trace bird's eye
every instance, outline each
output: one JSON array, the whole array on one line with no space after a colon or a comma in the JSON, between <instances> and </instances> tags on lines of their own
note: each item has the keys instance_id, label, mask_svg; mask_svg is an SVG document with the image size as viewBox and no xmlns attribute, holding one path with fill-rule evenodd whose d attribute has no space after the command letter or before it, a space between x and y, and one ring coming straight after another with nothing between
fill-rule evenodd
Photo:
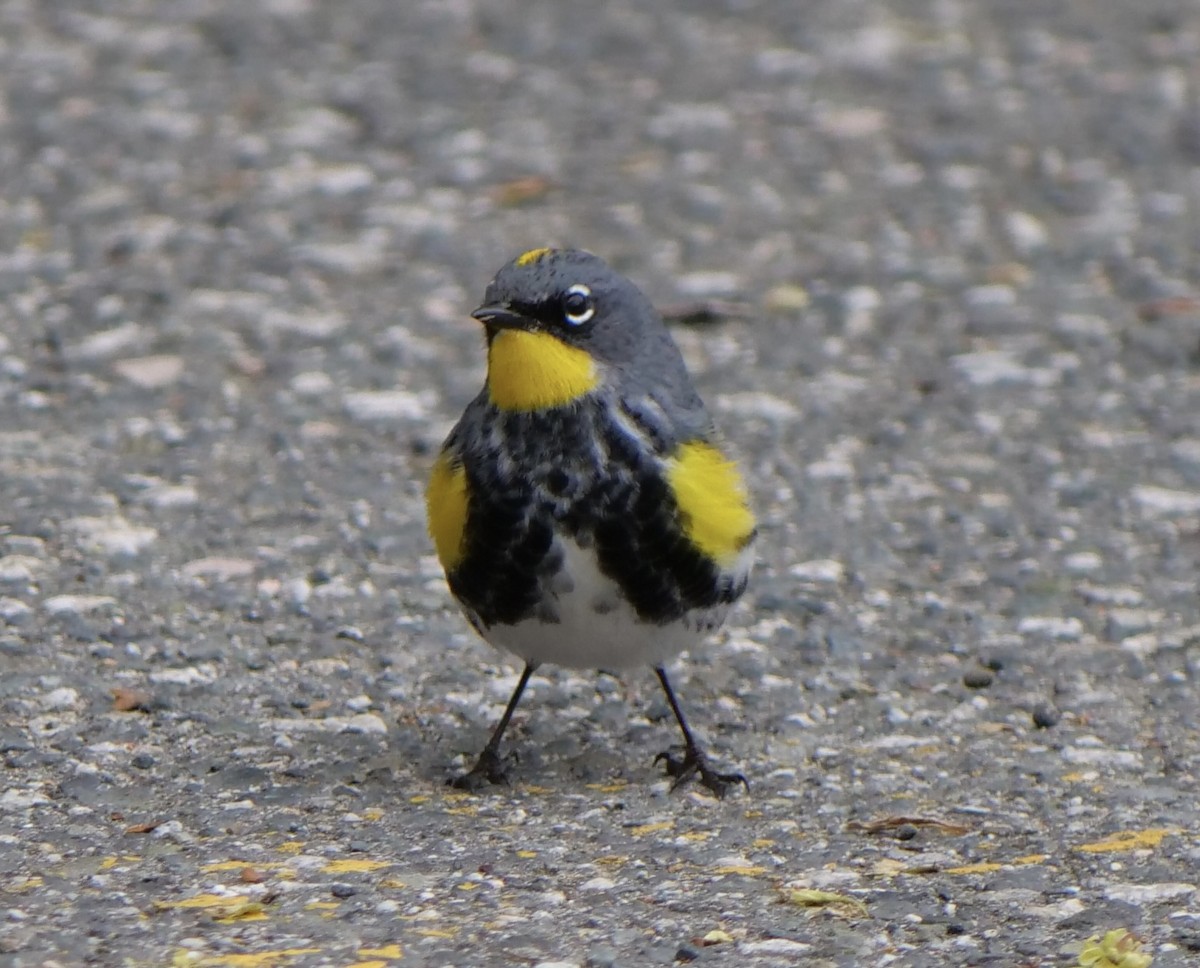
<instances>
[{"instance_id":1,"label":"bird's eye","mask_svg":"<svg viewBox=\"0 0 1200 968\"><path fill-rule=\"evenodd\" d=\"M570 325L576 327L581 326L589 321L593 317L595 309L590 288L582 284L575 284L566 290L562 298L561 305L565 321Z\"/></svg>"}]
</instances>

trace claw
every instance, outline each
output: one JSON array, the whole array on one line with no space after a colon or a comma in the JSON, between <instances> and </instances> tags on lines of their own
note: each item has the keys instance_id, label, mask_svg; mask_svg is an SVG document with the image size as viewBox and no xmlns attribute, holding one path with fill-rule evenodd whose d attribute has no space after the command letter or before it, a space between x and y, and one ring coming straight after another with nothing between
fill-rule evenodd
<instances>
[{"instance_id":1,"label":"claw","mask_svg":"<svg viewBox=\"0 0 1200 968\"><path fill-rule=\"evenodd\" d=\"M484 748L472 770L447 780L447 785L459 790L476 793L484 789L487 784L508 785L507 766L517 758L514 752L503 758L492 748Z\"/></svg>"},{"instance_id":2,"label":"claw","mask_svg":"<svg viewBox=\"0 0 1200 968\"><path fill-rule=\"evenodd\" d=\"M681 747L674 747L658 754L653 763L664 762L667 775L675 778L670 790L673 792L697 775L701 784L718 799L723 799L731 787L740 783L749 793L749 785L745 776L738 772L720 773L710 767L705 753L697 747L684 747L682 759L675 755Z\"/></svg>"}]
</instances>

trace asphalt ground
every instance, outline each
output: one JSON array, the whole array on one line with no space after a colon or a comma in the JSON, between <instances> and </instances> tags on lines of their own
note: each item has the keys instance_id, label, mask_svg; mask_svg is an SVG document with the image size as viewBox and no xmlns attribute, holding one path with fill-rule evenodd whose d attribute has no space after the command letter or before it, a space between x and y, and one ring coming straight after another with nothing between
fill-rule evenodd
<instances>
[{"instance_id":1,"label":"asphalt ground","mask_svg":"<svg viewBox=\"0 0 1200 968\"><path fill-rule=\"evenodd\" d=\"M118 0L88 3L0 0L0 966L304 966L1073 965L1087 936L1127 928L1161 968L1200 964L1200 823L1197 819L1200 505L1200 4L1178 0L989 0L634 2ZM468 315L495 269L524 248L547 243L586 246L633 276L672 316L698 385L744 463L761 519L760 561L748 596L722 635L671 668L685 705L719 762L746 772L752 789L719 802L692 789L672 792L652 758L676 736L653 678L540 671L513 727L513 785L471 798L443 785L481 746L519 670L476 639L450 603L423 527L422 485L441 437L482 381L481 332Z\"/></svg>"}]
</instances>

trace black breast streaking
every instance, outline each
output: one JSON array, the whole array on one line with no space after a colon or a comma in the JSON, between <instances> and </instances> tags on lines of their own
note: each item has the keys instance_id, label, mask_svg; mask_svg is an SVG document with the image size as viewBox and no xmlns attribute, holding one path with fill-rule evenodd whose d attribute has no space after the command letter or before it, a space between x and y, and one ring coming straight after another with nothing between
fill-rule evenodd
<instances>
[{"instance_id":1,"label":"black breast streaking","mask_svg":"<svg viewBox=\"0 0 1200 968\"><path fill-rule=\"evenodd\" d=\"M744 589L745 577L728 575L685 538L677 507L652 449L663 444L631 436L629 427L612 422L598 402L590 401L572 407L533 413L506 413L488 409L473 432L460 436L459 445L468 482L467 544L461 562L447 577L452 591L482 625L513 624L535 615L553 621L553 609L547 608L551 583L562 562L553 542L557 533L595 551L601 571L616 582L642 621L666 625L694 609L707 609L734 601Z\"/></svg>"}]
</instances>

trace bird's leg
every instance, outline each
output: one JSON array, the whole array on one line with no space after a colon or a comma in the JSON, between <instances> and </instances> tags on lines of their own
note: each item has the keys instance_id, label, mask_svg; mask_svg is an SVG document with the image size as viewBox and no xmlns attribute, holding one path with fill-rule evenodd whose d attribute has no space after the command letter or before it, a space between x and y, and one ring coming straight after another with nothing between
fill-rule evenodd
<instances>
[{"instance_id":1,"label":"bird's leg","mask_svg":"<svg viewBox=\"0 0 1200 968\"><path fill-rule=\"evenodd\" d=\"M675 790L694 776L698 776L701 783L719 799L723 798L731 786L740 783L749 791L748 780L740 773L718 773L709 766L706 754L693 735L662 666L657 666L655 670L670 705L684 736L683 757L678 759L674 751L677 747L657 755L654 762L665 761L666 773L676 779L671 788Z\"/></svg>"},{"instance_id":2,"label":"bird's leg","mask_svg":"<svg viewBox=\"0 0 1200 968\"><path fill-rule=\"evenodd\" d=\"M499 753L500 744L504 733L518 704L529 679L537 667L533 663L527 663L501 718L473 768L469 771L448 781L448 785L461 790L477 792L483 788L485 783L500 784L508 784L505 768L512 755L502 758Z\"/></svg>"}]
</instances>

